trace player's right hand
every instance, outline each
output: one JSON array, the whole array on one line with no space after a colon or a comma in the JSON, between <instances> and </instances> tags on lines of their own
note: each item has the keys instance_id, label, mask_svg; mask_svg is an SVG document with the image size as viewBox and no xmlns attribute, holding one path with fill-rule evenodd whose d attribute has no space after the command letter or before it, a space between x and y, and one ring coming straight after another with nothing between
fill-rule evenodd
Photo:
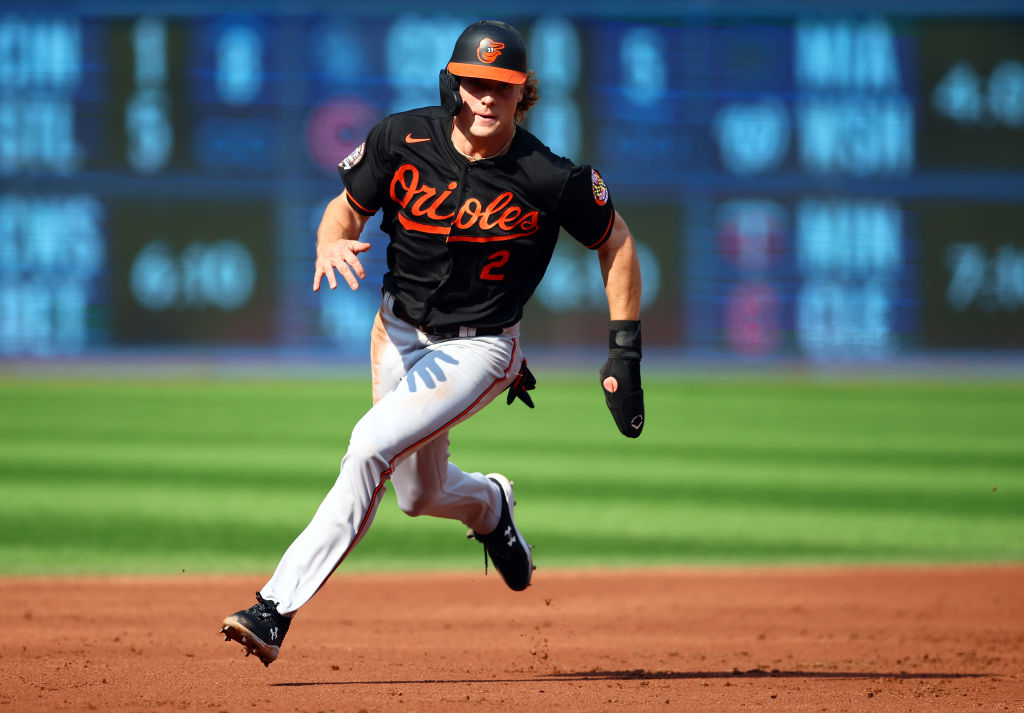
<instances>
[{"instance_id":1,"label":"player's right hand","mask_svg":"<svg viewBox=\"0 0 1024 713\"><path fill-rule=\"evenodd\" d=\"M335 270L347 283L352 290L358 290L360 279L365 279L366 273L357 256L357 255L370 249L369 243L346 239L338 239L327 241L318 241L317 246L313 292L319 291L322 279L326 276L330 289L336 289L338 282L335 275Z\"/></svg>"}]
</instances>

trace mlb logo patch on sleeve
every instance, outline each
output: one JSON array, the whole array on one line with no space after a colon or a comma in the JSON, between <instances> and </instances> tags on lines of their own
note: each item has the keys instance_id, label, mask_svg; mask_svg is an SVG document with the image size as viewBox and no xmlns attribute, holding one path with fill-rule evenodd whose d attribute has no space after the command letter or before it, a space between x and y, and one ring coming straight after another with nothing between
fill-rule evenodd
<instances>
[{"instance_id":1,"label":"mlb logo patch on sleeve","mask_svg":"<svg viewBox=\"0 0 1024 713\"><path fill-rule=\"evenodd\" d=\"M606 185L603 179L597 171L592 168L592 184L594 197L596 204L604 206L607 202L609 197L609 193Z\"/></svg>"},{"instance_id":2,"label":"mlb logo patch on sleeve","mask_svg":"<svg viewBox=\"0 0 1024 713\"><path fill-rule=\"evenodd\" d=\"M362 143L355 149L339 164L339 168L343 170L348 170L352 168L360 162L364 155L365 149L365 142Z\"/></svg>"}]
</instances>

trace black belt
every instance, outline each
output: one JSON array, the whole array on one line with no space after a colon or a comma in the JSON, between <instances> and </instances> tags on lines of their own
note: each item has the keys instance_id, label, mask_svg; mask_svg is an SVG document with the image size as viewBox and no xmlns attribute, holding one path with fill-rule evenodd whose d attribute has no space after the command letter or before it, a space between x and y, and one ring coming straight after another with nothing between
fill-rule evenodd
<instances>
[{"instance_id":1,"label":"black belt","mask_svg":"<svg viewBox=\"0 0 1024 713\"><path fill-rule=\"evenodd\" d=\"M451 338L463 336L495 336L503 333L504 328L496 327L488 327L476 328L457 326L451 326L427 328L420 325L414 320L399 300L395 297L392 307L393 313L403 321L425 333L444 338ZM467 330L468 334L462 331Z\"/></svg>"}]
</instances>

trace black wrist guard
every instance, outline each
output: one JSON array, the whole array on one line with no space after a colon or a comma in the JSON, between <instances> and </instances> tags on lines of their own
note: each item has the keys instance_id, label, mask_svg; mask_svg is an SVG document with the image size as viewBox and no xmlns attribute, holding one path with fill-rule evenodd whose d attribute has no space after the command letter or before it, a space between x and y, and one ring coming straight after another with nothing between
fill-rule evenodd
<instances>
[{"instance_id":1,"label":"black wrist guard","mask_svg":"<svg viewBox=\"0 0 1024 713\"><path fill-rule=\"evenodd\" d=\"M642 356L640 322L627 320L612 320L609 325L609 357L599 372L602 385L605 379L610 376L617 380L617 388L613 393L604 388L606 404L620 432L627 437L636 438L641 434L644 423L644 412L643 392L641 387L640 364Z\"/></svg>"}]
</instances>

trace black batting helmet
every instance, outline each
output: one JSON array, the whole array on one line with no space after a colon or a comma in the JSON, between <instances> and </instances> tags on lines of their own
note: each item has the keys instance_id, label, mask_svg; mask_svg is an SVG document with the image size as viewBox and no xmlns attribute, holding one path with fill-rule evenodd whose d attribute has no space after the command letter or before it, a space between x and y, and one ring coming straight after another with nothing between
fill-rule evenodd
<instances>
[{"instance_id":1,"label":"black batting helmet","mask_svg":"<svg viewBox=\"0 0 1024 713\"><path fill-rule=\"evenodd\" d=\"M490 79L512 84L524 84L527 78L527 57L526 46L520 33L508 23L492 20L483 20L467 27L456 41L451 58L446 68L452 75Z\"/></svg>"}]
</instances>

